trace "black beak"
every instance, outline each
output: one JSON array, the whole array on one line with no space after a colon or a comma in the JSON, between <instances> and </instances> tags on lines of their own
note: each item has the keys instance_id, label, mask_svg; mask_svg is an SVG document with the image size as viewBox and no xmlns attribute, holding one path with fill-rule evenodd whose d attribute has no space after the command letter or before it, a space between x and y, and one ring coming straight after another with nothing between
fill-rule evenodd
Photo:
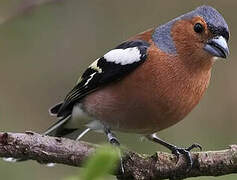
<instances>
[{"instance_id":1,"label":"black beak","mask_svg":"<svg viewBox=\"0 0 237 180\"><path fill-rule=\"evenodd\" d=\"M228 44L227 43L226 39L222 36L217 36L207 41L206 45L204 46L204 50L205 50L211 54L212 55L216 57L226 58L229 54Z\"/></svg>"}]
</instances>

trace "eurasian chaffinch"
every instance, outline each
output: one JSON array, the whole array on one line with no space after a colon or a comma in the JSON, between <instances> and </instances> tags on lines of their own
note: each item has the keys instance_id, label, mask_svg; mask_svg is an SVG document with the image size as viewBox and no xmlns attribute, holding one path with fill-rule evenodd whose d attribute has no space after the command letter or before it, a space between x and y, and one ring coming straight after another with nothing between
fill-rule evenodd
<instances>
[{"instance_id":1,"label":"eurasian chaffinch","mask_svg":"<svg viewBox=\"0 0 237 180\"><path fill-rule=\"evenodd\" d=\"M176 155L183 154L187 157L188 162L192 167L192 160L188 151L200 145L194 144L188 148L179 148L158 138L155 133L156 132L169 127L183 119L198 103L203 95L208 86L215 57L226 58L229 52L227 43L229 39L229 32L227 24L221 14L216 10L209 6L202 6L190 12L178 17L163 25L150 29L131 38L108 52L102 57L94 61L85 71L73 89L69 92L64 101L56 105L50 109L51 115L55 115L60 119L56 123L47 130L45 134L56 136L64 136L73 132L79 130L77 139L79 139L90 130L99 130L105 132L110 142L119 145L118 141L111 131L114 130L141 134L145 136L150 140L157 142L167 147Z\"/></svg>"}]
</instances>

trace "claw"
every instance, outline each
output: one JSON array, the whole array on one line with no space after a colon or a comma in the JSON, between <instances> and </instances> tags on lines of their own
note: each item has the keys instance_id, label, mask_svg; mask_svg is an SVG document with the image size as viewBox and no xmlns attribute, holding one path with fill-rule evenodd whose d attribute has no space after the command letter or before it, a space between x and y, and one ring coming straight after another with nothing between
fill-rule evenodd
<instances>
[{"instance_id":1,"label":"claw","mask_svg":"<svg viewBox=\"0 0 237 180\"><path fill-rule=\"evenodd\" d=\"M185 158L187 162L187 171L188 171L192 168L193 164L193 162L190 151L188 149L190 148L179 148L175 147L175 148L172 152L172 154L176 155L179 160L179 158L180 154L184 155Z\"/></svg>"},{"instance_id":2,"label":"claw","mask_svg":"<svg viewBox=\"0 0 237 180\"><path fill-rule=\"evenodd\" d=\"M190 147L186 148L187 151L191 151L192 149L199 148L200 151L202 151L202 146L200 144L196 143L192 144Z\"/></svg>"},{"instance_id":3,"label":"claw","mask_svg":"<svg viewBox=\"0 0 237 180\"><path fill-rule=\"evenodd\" d=\"M125 172L125 171L122 158L121 153L120 154L120 169L123 175Z\"/></svg>"},{"instance_id":4,"label":"claw","mask_svg":"<svg viewBox=\"0 0 237 180\"><path fill-rule=\"evenodd\" d=\"M179 148L176 146L172 144L170 144L166 142L158 137L157 137L156 133L154 133L146 136L146 137L150 140L154 142L158 143L164 146L170 150L171 150L172 154L173 154L179 159L180 154L184 155L185 159L186 157L188 168L187 166L187 171L191 170L192 166L193 166L193 162L190 151L195 148L199 148L201 151L202 149L201 145L200 145L196 143L191 145L190 147L186 148Z\"/></svg>"},{"instance_id":5,"label":"claw","mask_svg":"<svg viewBox=\"0 0 237 180\"><path fill-rule=\"evenodd\" d=\"M192 167L193 166L193 162L190 151L195 148L199 148L201 151L202 149L201 145L200 145L196 143L194 145L193 143L190 147L186 148L179 148L175 146L174 147L173 151L172 149L172 154L176 155L179 160L179 158L180 154L184 155L185 159L186 157L188 168L187 166L187 171L189 171Z\"/></svg>"}]
</instances>

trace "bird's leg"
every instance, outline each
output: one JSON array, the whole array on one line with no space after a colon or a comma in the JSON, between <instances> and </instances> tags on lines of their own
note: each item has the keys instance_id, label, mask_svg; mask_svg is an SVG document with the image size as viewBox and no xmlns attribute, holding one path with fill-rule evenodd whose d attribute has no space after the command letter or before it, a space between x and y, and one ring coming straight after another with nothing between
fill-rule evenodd
<instances>
[{"instance_id":1,"label":"bird's leg","mask_svg":"<svg viewBox=\"0 0 237 180\"><path fill-rule=\"evenodd\" d=\"M168 143L161 139L154 133L155 134L153 134L146 136L148 139L152 141L160 144L164 146L170 150L171 150L172 154L176 155L179 159L179 155L182 154L184 155L187 161L188 165L188 170L192 168L193 164L193 161L191 157L190 151L195 148L200 148L198 149L202 150L202 148L199 144L195 144L197 143L191 145L190 147L186 148L180 148L174 145Z\"/></svg>"},{"instance_id":2,"label":"bird's leg","mask_svg":"<svg viewBox=\"0 0 237 180\"><path fill-rule=\"evenodd\" d=\"M110 143L111 144L117 147L120 147L120 144L116 136L115 137L115 133L114 135L109 128L105 128L104 131L108 139L108 140ZM124 170L123 162L122 158L121 151L119 151L120 161L120 167L123 174L124 174L125 171Z\"/></svg>"}]
</instances>

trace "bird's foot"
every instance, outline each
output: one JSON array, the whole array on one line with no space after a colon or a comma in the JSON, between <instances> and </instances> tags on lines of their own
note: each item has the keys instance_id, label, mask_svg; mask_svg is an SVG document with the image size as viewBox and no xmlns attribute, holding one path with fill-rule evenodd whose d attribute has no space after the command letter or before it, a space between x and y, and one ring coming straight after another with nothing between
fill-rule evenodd
<instances>
[{"instance_id":1,"label":"bird's foot","mask_svg":"<svg viewBox=\"0 0 237 180\"><path fill-rule=\"evenodd\" d=\"M189 171L192 167L193 166L193 162L190 151L195 148L199 148L201 151L202 149L201 145L200 145L196 143L187 148L180 148L172 144L168 143L161 139L155 134L157 133L155 133L145 136L150 140L154 142L158 143L162 145L170 150L171 150L172 154L176 155L178 159L181 154L186 158L187 162L187 171Z\"/></svg>"},{"instance_id":2,"label":"bird's foot","mask_svg":"<svg viewBox=\"0 0 237 180\"><path fill-rule=\"evenodd\" d=\"M202 151L202 149L201 145L200 145L196 143L194 145L193 143L190 147L186 148L181 148L174 146L172 146L174 147L170 149L172 152L172 154L176 155L179 160L179 156L182 155L184 156L187 161L187 171L188 171L192 168L193 164L193 162L190 151L193 149L198 148L199 148L200 151Z\"/></svg>"},{"instance_id":3,"label":"bird's foot","mask_svg":"<svg viewBox=\"0 0 237 180\"><path fill-rule=\"evenodd\" d=\"M109 139L109 142L113 145L117 147L121 146L120 145L120 144L117 138L113 136L113 137ZM121 150L119 150L120 164L120 169L122 173L123 174L124 174L125 170L124 171L123 161L121 153Z\"/></svg>"},{"instance_id":4,"label":"bird's foot","mask_svg":"<svg viewBox=\"0 0 237 180\"><path fill-rule=\"evenodd\" d=\"M120 143L116 136L109 130L111 129L105 129L105 133L107 136L109 143L114 146L119 147L120 147ZM122 173L123 175L125 171L124 169L122 157L121 152L121 150L119 150L120 164L120 169Z\"/></svg>"},{"instance_id":5,"label":"bird's foot","mask_svg":"<svg viewBox=\"0 0 237 180\"><path fill-rule=\"evenodd\" d=\"M110 144L115 145L113 146L118 146L119 148L120 144L118 140L115 136L113 136L110 138L109 139Z\"/></svg>"}]
</instances>

